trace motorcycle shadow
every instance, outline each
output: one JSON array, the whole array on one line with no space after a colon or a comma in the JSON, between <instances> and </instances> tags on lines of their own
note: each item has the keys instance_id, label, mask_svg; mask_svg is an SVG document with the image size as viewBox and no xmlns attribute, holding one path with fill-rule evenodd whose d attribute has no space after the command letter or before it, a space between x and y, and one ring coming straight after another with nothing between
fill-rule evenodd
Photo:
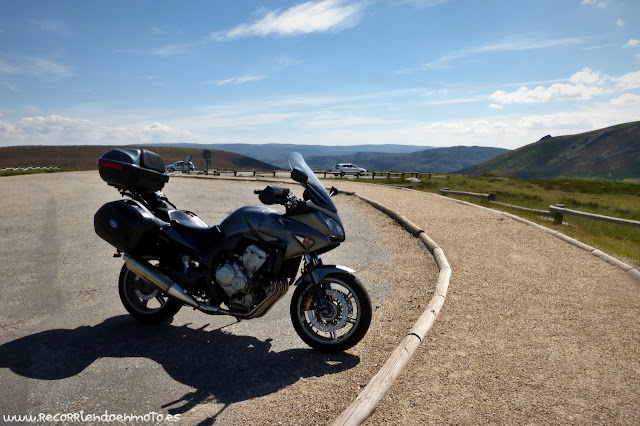
<instances>
[{"instance_id":1,"label":"motorcycle shadow","mask_svg":"<svg viewBox=\"0 0 640 426\"><path fill-rule=\"evenodd\" d=\"M271 339L262 341L254 337L233 335L219 329L211 331L190 328L188 324L179 327L167 324L160 326L144 326L127 315L110 318L95 326L83 326L73 329L54 329L26 336L4 344L0 346L0 368L8 368L15 373L25 377L43 380L60 380L77 375L99 358L112 357L117 358L144 357L159 363L173 379L196 390L161 406L171 414L185 413L200 403L211 400L225 405L271 394L298 381L300 378L333 374L352 368L359 363L359 357L347 353L333 354L324 354L311 349L291 349L278 352L271 351Z\"/></svg>"}]
</instances>

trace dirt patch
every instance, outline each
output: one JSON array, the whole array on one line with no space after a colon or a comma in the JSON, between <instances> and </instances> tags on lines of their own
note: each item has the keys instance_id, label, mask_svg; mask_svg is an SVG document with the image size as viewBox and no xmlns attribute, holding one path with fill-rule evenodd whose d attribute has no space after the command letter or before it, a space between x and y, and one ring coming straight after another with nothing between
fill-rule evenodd
<instances>
[{"instance_id":1,"label":"dirt patch","mask_svg":"<svg viewBox=\"0 0 640 426\"><path fill-rule=\"evenodd\" d=\"M640 343L640 285L625 273L601 260L548 234L495 213L458 204L436 195L345 183L341 189L352 190L394 208L419 226L442 247L452 268L448 297L435 325L405 371L381 402L367 424L482 423L565 424L606 423L638 424L640 420Z\"/></svg>"}]
</instances>

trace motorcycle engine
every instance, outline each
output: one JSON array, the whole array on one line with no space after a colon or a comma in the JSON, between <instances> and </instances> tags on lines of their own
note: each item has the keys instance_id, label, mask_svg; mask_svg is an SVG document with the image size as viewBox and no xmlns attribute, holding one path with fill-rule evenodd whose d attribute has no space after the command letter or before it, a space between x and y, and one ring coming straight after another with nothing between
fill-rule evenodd
<instances>
[{"instance_id":1,"label":"motorcycle engine","mask_svg":"<svg viewBox=\"0 0 640 426\"><path fill-rule=\"evenodd\" d=\"M222 265L216 270L215 276L216 280L229 296L232 304L241 305L247 308L251 308L255 303L252 290L252 280L257 270L265 263L267 256L267 252L252 244L246 248L242 256L238 257L237 261L229 262Z\"/></svg>"}]
</instances>

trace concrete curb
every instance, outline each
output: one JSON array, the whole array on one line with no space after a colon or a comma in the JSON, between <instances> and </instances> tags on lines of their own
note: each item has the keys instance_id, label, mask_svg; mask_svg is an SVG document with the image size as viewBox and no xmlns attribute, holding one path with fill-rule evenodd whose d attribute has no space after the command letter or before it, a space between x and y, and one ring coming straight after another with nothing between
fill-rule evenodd
<instances>
[{"instance_id":1,"label":"concrete curb","mask_svg":"<svg viewBox=\"0 0 640 426\"><path fill-rule=\"evenodd\" d=\"M640 271L632 266L625 263L616 258L588 245L566 235L560 232L512 214L498 210L496 210L464 201L442 196L434 193L428 193L431 195L469 206L493 212L539 229L556 237L576 247L586 251L612 265L620 269L636 280L640 282Z\"/></svg>"},{"instance_id":2,"label":"concrete curb","mask_svg":"<svg viewBox=\"0 0 640 426\"><path fill-rule=\"evenodd\" d=\"M367 198L354 193L354 195L391 217L410 233L420 239L434 257L440 272L434 294L426 309L403 340L383 366L356 398L340 415L333 423L334 426L343 425L361 425L374 411L377 404L404 369L422 342L427 333L431 328L444 304L451 274L451 269L442 249L417 226L405 217L383 205Z\"/></svg>"}]
</instances>

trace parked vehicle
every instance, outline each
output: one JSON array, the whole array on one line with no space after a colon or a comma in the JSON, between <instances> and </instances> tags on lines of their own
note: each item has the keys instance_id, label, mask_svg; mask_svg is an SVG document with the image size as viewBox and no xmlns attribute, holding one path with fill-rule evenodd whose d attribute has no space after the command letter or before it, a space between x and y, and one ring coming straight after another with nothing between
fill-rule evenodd
<instances>
[{"instance_id":1,"label":"parked vehicle","mask_svg":"<svg viewBox=\"0 0 640 426\"><path fill-rule=\"evenodd\" d=\"M367 173L367 170L356 165L351 163L339 163L330 171L336 176L341 175L339 176L352 175L359 176Z\"/></svg>"},{"instance_id":2,"label":"parked vehicle","mask_svg":"<svg viewBox=\"0 0 640 426\"><path fill-rule=\"evenodd\" d=\"M94 224L96 234L116 248L118 256L124 254L118 285L121 301L131 315L144 323L157 323L171 319L184 304L210 315L230 315L242 320L262 317L292 286L296 287L291 300L290 316L297 334L311 347L328 352L339 352L356 345L365 335L371 322L372 310L368 293L351 269L344 266L323 264L319 255L335 248L345 241L344 227L331 197L339 192L333 187L330 195L297 152L290 156L291 178L304 187L303 200L297 199L289 189L269 185L262 190L254 191L265 205L279 204L285 206L285 213L268 207L248 206L239 208L218 225L209 226L193 212L177 209L160 190L169 179L160 156L150 151L128 148L108 150L98 161L100 176L110 185L116 187L125 199L107 203L95 213Z\"/></svg>"},{"instance_id":3,"label":"parked vehicle","mask_svg":"<svg viewBox=\"0 0 640 426\"><path fill-rule=\"evenodd\" d=\"M185 170L186 171L193 171L195 168L193 163L192 162L186 163L183 161L178 161L168 166L166 166L166 171L168 172L181 171Z\"/></svg>"}]
</instances>

